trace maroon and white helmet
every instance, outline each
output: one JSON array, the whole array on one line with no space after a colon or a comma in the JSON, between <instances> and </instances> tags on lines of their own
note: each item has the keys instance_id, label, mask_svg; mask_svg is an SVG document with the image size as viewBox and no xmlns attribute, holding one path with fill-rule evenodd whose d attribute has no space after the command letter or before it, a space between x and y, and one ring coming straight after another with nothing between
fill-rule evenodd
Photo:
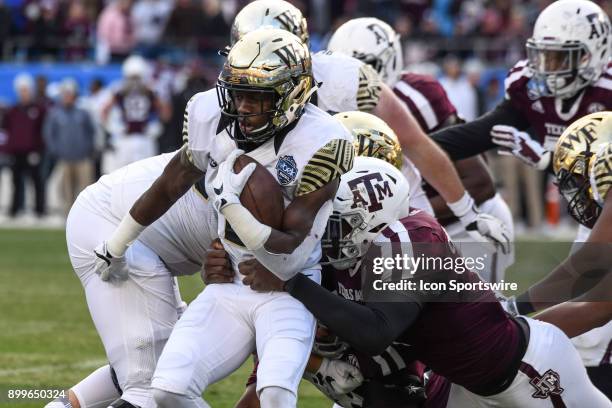
<instances>
[{"instance_id":1,"label":"maroon and white helmet","mask_svg":"<svg viewBox=\"0 0 612 408\"><path fill-rule=\"evenodd\" d=\"M612 39L610 21L608 17L598 5L588 0L560 0L554 2L542 11L536 21L532 38L528 39L526 46L529 62L539 94L543 96L555 96L570 97L583 88L595 82L602 74L610 60L611 43Z\"/></svg>"},{"instance_id":2,"label":"maroon and white helmet","mask_svg":"<svg viewBox=\"0 0 612 408\"><path fill-rule=\"evenodd\" d=\"M376 70L387 85L392 86L398 81L403 67L403 61L402 50L399 35L385 22L375 18L357 18L348 21L340 26L333 34L328 45L328 50L349 55L370 65Z\"/></svg>"},{"instance_id":3,"label":"maroon and white helmet","mask_svg":"<svg viewBox=\"0 0 612 408\"><path fill-rule=\"evenodd\" d=\"M360 257L364 255L375 237L388 225L408 215L409 211L409 183L399 170L385 161L376 158L359 156L354 159L353 168L342 176L333 205L333 212L329 219L325 235L321 242L323 251L327 257L327 261L337 269L347 269L356 264Z\"/></svg>"}]
</instances>

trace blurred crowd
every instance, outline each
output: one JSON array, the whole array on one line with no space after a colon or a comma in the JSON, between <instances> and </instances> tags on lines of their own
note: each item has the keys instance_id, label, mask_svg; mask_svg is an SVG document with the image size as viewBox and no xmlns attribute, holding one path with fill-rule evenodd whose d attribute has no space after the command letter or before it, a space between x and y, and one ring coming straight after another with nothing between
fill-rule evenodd
<instances>
[{"instance_id":1,"label":"blurred crowd","mask_svg":"<svg viewBox=\"0 0 612 408\"><path fill-rule=\"evenodd\" d=\"M209 56L226 44L233 17L248 0L0 0L0 57L6 60L95 60L99 63L120 60L134 52L153 58L161 57L182 59L187 55L197 54ZM464 58L473 54L489 62L512 62L523 53L523 45L538 14L552 0L293 0L307 16L315 50L321 47L330 33L345 20L358 16L373 16L390 22L406 43L406 58L409 63L429 61L453 52ZM610 14L612 1L601 0L601 6Z\"/></svg>"},{"instance_id":2,"label":"blurred crowd","mask_svg":"<svg viewBox=\"0 0 612 408\"><path fill-rule=\"evenodd\" d=\"M0 57L6 61L94 61L99 64L123 63L124 79L116 84L106 84L99 80L92 81L88 89L80 89L71 77L49 87L44 76L33 78L26 74L17 77L13 83L18 102L0 109L0 177L5 169L0 192L12 191L12 198L2 200L10 217L18 217L26 208L26 184L31 179L34 214L42 218L48 213L47 196L56 195L65 213L79 192L102 174L136 158L121 141L127 130L113 125L123 115L121 103L128 101L119 93L126 87L126 57L136 54L146 58L146 69L142 68L142 82L151 93L150 108L139 131L146 139L146 147L131 147L152 153L172 151L180 146L183 108L192 95L213 85L222 59L216 52L227 44L233 17L247 0L0 0ZM470 121L495 106L503 96L503 75L490 75L490 67L496 67L501 74L524 56L524 45L538 14L552 0L294 0L294 4L303 10L308 19L313 50L323 49L332 31L345 21L356 16L374 16L389 22L402 36L406 64L411 70L437 76L464 118ZM542 226L548 202L560 198L547 193L549 180L514 161L491 157L493 167L498 169L500 187L521 225ZM605 11L612 15L612 0L600 2ZM57 180L50 188L49 180L54 174Z\"/></svg>"}]
</instances>

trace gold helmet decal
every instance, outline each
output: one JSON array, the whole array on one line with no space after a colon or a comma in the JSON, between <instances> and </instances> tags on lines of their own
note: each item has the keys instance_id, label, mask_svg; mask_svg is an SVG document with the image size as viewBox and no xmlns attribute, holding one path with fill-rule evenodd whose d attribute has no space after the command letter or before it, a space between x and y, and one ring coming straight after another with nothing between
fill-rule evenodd
<instances>
[{"instance_id":1,"label":"gold helmet decal","mask_svg":"<svg viewBox=\"0 0 612 408\"><path fill-rule=\"evenodd\" d=\"M236 110L233 98L237 92L255 92L273 97L272 109L261 112L270 116L266 127L248 135L243 135L228 128L230 135L238 140L260 142L267 140L277 132L298 119L301 115L312 94L317 89L313 85L311 59L307 46L297 37L287 31L276 29L260 29L247 34L231 48L217 82L217 93L222 113L226 118L237 119L241 117Z\"/></svg>"},{"instance_id":2,"label":"gold helmet decal","mask_svg":"<svg viewBox=\"0 0 612 408\"><path fill-rule=\"evenodd\" d=\"M300 10L288 2L281 0L256 0L247 5L236 15L231 30L231 43L232 45L239 41L243 36L252 31L263 27L281 29L292 33L299 37L307 46L309 40L307 23Z\"/></svg>"},{"instance_id":3,"label":"gold helmet decal","mask_svg":"<svg viewBox=\"0 0 612 408\"><path fill-rule=\"evenodd\" d=\"M381 159L391 164L396 168L401 169L403 160L402 150L395 132L381 119L371 114L358 111L336 113L335 117L354 135L354 146L356 156L366 156Z\"/></svg>"},{"instance_id":4,"label":"gold helmet decal","mask_svg":"<svg viewBox=\"0 0 612 408\"><path fill-rule=\"evenodd\" d=\"M612 112L598 112L586 116L576 121L566 129L557 142L553 159L553 167L560 190L569 203L568 208L573 217L580 223L589 227L593 226L598 216L605 197L612 183Z\"/></svg>"}]
</instances>

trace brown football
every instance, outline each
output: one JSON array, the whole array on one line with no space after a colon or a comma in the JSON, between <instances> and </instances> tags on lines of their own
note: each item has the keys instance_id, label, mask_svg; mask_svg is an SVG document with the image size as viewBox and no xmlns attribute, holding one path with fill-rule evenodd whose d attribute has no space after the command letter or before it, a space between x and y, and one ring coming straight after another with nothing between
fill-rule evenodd
<instances>
[{"instance_id":1,"label":"brown football","mask_svg":"<svg viewBox=\"0 0 612 408\"><path fill-rule=\"evenodd\" d=\"M247 182L240 196L240 200L243 206L249 210L258 221L280 231L284 209L284 202L281 187L271 173L263 166L254 159L246 155L241 155L235 161L233 170L236 174L243 168L250 163L256 163L256 168Z\"/></svg>"}]
</instances>

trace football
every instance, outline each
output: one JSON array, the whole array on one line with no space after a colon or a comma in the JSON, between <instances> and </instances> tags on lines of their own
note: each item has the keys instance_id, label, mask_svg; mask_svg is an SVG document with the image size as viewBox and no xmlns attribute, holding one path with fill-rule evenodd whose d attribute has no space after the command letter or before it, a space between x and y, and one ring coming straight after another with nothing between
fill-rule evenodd
<instances>
[{"instance_id":1,"label":"football","mask_svg":"<svg viewBox=\"0 0 612 408\"><path fill-rule=\"evenodd\" d=\"M280 229L281 227L284 208L284 202L281 187L270 172L263 166L254 159L246 155L241 155L235 161L233 171L237 173L250 163L256 163L256 168L247 182L240 196L240 200L244 207L248 209L255 217L258 221L275 229Z\"/></svg>"}]
</instances>

